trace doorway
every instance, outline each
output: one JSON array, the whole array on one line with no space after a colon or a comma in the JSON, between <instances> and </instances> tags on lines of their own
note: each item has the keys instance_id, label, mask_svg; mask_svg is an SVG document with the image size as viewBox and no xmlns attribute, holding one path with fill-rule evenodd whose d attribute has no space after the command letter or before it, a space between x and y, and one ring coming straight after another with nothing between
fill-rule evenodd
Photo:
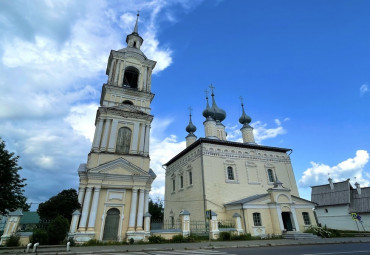
<instances>
[{"instance_id":1,"label":"doorway","mask_svg":"<svg viewBox=\"0 0 370 255\"><path fill-rule=\"evenodd\" d=\"M288 231L293 231L293 227L291 219L291 213L289 212L282 212L282 217L284 228Z\"/></svg>"},{"instance_id":2,"label":"doorway","mask_svg":"<svg viewBox=\"0 0 370 255\"><path fill-rule=\"evenodd\" d=\"M107 214L105 222L104 231L103 240L117 240L118 234L119 220L120 216L120 212L118 209L114 208L107 210Z\"/></svg>"}]
</instances>

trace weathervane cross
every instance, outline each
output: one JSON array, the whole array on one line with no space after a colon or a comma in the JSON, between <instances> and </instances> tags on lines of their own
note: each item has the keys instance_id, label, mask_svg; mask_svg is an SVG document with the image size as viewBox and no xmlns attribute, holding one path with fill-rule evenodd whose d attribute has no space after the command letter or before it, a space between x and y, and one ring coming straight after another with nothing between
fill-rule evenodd
<instances>
[{"instance_id":1,"label":"weathervane cross","mask_svg":"<svg viewBox=\"0 0 370 255\"><path fill-rule=\"evenodd\" d=\"M209 84L209 88L211 89L212 95L213 93L215 88L212 84L210 86Z\"/></svg>"},{"instance_id":2,"label":"weathervane cross","mask_svg":"<svg viewBox=\"0 0 370 255\"><path fill-rule=\"evenodd\" d=\"M208 89L205 90L206 96L207 99L208 97Z\"/></svg>"},{"instance_id":3,"label":"weathervane cross","mask_svg":"<svg viewBox=\"0 0 370 255\"><path fill-rule=\"evenodd\" d=\"M243 104L243 97L241 95L239 98L241 102L242 106Z\"/></svg>"},{"instance_id":4,"label":"weathervane cross","mask_svg":"<svg viewBox=\"0 0 370 255\"><path fill-rule=\"evenodd\" d=\"M193 110L191 106L188 108L190 114L191 116L192 110Z\"/></svg>"}]
</instances>

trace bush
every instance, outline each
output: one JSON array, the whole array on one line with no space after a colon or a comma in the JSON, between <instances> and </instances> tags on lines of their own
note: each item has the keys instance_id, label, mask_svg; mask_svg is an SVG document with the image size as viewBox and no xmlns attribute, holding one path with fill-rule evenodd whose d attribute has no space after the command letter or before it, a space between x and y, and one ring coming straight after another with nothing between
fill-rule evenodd
<instances>
[{"instance_id":1,"label":"bush","mask_svg":"<svg viewBox=\"0 0 370 255\"><path fill-rule=\"evenodd\" d=\"M5 246L10 247L20 246L20 237L17 235L12 235L6 240L5 245Z\"/></svg>"},{"instance_id":2,"label":"bush","mask_svg":"<svg viewBox=\"0 0 370 255\"><path fill-rule=\"evenodd\" d=\"M231 240L250 240L252 239L251 234L247 233L249 234L232 235L231 238Z\"/></svg>"},{"instance_id":3,"label":"bush","mask_svg":"<svg viewBox=\"0 0 370 255\"><path fill-rule=\"evenodd\" d=\"M33 232L32 237L31 235L30 242L33 243L38 243L43 245L48 244L48 235L46 230L42 229L35 229Z\"/></svg>"},{"instance_id":4,"label":"bush","mask_svg":"<svg viewBox=\"0 0 370 255\"><path fill-rule=\"evenodd\" d=\"M156 235L152 235L154 236L149 236L148 239L149 243L164 243L166 241L163 237Z\"/></svg>"},{"instance_id":5,"label":"bush","mask_svg":"<svg viewBox=\"0 0 370 255\"><path fill-rule=\"evenodd\" d=\"M324 238L328 238L333 236L332 232L328 229L325 227L310 226L309 228L304 231L304 233L311 233Z\"/></svg>"},{"instance_id":6,"label":"bush","mask_svg":"<svg viewBox=\"0 0 370 255\"><path fill-rule=\"evenodd\" d=\"M184 242L184 238L182 234L177 234L179 235L175 235L173 236L171 241L175 243L180 243Z\"/></svg>"},{"instance_id":7,"label":"bush","mask_svg":"<svg viewBox=\"0 0 370 255\"><path fill-rule=\"evenodd\" d=\"M84 243L83 242L83 246L95 246L101 245L105 244L101 241L94 239L90 239L90 240Z\"/></svg>"},{"instance_id":8,"label":"bush","mask_svg":"<svg viewBox=\"0 0 370 255\"><path fill-rule=\"evenodd\" d=\"M231 233L229 232L220 232L218 240L223 241L227 241L231 240Z\"/></svg>"},{"instance_id":9,"label":"bush","mask_svg":"<svg viewBox=\"0 0 370 255\"><path fill-rule=\"evenodd\" d=\"M130 238L129 240L129 244L131 244L131 245L135 243L133 242L135 242L133 238Z\"/></svg>"},{"instance_id":10,"label":"bush","mask_svg":"<svg viewBox=\"0 0 370 255\"><path fill-rule=\"evenodd\" d=\"M60 244L66 237L69 227L69 223L67 219L62 216L58 215L54 220L48 227L47 229L47 233L49 238L49 244Z\"/></svg>"}]
</instances>

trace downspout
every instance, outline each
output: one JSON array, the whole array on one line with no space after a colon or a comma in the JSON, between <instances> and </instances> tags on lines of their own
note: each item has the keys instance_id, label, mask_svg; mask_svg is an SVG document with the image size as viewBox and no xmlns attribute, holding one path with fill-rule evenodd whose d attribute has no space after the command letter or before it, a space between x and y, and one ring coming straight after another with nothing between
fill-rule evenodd
<instances>
[{"instance_id":1,"label":"downspout","mask_svg":"<svg viewBox=\"0 0 370 255\"><path fill-rule=\"evenodd\" d=\"M246 222L245 216L245 212L243 208L243 203L241 203L241 208L243 216L243 221L244 225L245 233L247 233Z\"/></svg>"},{"instance_id":2,"label":"downspout","mask_svg":"<svg viewBox=\"0 0 370 255\"><path fill-rule=\"evenodd\" d=\"M204 171L203 154L203 148L202 143L200 144L201 148L201 163L202 179L203 195L204 204L204 208L203 213L204 211L204 219L206 219L206 199L205 188Z\"/></svg>"}]
</instances>

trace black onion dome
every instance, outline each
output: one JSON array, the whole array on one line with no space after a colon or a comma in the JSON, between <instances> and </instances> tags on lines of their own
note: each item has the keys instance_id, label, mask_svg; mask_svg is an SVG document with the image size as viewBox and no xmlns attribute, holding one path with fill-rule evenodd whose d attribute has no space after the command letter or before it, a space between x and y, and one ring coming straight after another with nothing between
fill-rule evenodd
<instances>
[{"instance_id":1,"label":"black onion dome","mask_svg":"<svg viewBox=\"0 0 370 255\"><path fill-rule=\"evenodd\" d=\"M212 92L212 107L211 109L213 113L213 118L217 121L218 121L222 122L226 117L226 112L222 109L218 107L216 103L214 98L214 94Z\"/></svg>"},{"instance_id":2,"label":"black onion dome","mask_svg":"<svg viewBox=\"0 0 370 255\"><path fill-rule=\"evenodd\" d=\"M207 96L206 99L207 103L206 108L203 112L202 114L206 119L210 117L212 118L214 114L212 110L209 105L208 98Z\"/></svg>"},{"instance_id":3,"label":"black onion dome","mask_svg":"<svg viewBox=\"0 0 370 255\"><path fill-rule=\"evenodd\" d=\"M186 130L188 133L193 133L197 130L196 126L192 123L191 116L192 116L190 113L189 117L190 116L189 124L187 125Z\"/></svg>"},{"instance_id":4,"label":"black onion dome","mask_svg":"<svg viewBox=\"0 0 370 255\"><path fill-rule=\"evenodd\" d=\"M242 115L239 119L239 122L244 125L247 124L249 124L251 121L251 117L246 114L244 110L244 106L242 103Z\"/></svg>"}]
</instances>

